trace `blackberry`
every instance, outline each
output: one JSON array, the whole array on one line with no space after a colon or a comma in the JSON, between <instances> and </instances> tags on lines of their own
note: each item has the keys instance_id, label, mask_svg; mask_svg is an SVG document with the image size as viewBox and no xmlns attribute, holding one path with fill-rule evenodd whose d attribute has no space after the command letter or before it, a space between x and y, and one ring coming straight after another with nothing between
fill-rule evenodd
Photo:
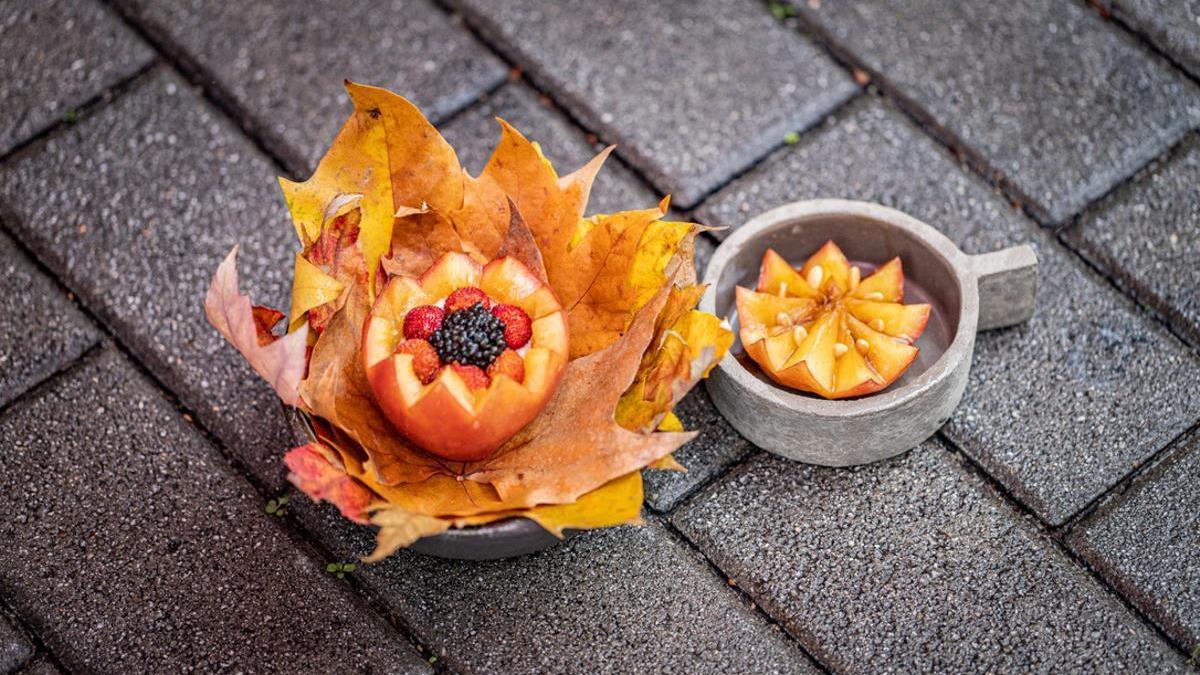
<instances>
[{"instance_id":1,"label":"blackberry","mask_svg":"<svg viewBox=\"0 0 1200 675\"><path fill-rule=\"evenodd\" d=\"M433 346L442 362L476 366L485 370L507 347L504 323L485 309L482 303L477 303L469 308L453 311L446 315L440 327L428 337L429 343Z\"/></svg>"}]
</instances>

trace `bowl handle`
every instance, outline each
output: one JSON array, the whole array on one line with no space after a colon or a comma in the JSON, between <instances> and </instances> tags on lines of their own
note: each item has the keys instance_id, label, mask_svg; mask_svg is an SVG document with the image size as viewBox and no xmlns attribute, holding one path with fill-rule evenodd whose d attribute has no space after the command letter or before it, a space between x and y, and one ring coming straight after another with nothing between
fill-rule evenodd
<instances>
[{"instance_id":1,"label":"bowl handle","mask_svg":"<svg viewBox=\"0 0 1200 675\"><path fill-rule=\"evenodd\" d=\"M969 266L977 280L979 298L978 331L1009 326L1028 320L1033 315L1038 279L1037 269L1038 261L1035 250L1027 243L998 251L968 257Z\"/></svg>"}]
</instances>

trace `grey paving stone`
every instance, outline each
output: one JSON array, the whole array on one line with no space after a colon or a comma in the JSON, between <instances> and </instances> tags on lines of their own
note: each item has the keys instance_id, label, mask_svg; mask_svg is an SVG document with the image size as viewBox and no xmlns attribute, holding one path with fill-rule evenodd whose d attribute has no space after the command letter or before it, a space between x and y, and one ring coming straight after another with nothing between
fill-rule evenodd
<instances>
[{"instance_id":1,"label":"grey paving stone","mask_svg":"<svg viewBox=\"0 0 1200 675\"><path fill-rule=\"evenodd\" d=\"M1102 206L1067 231L1066 240L1097 265L1114 275L1123 286L1131 289L1137 297L1162 312L1184 334L1200 344L1200 241L1200 205L1195 198L1195 188L1200 182L1200 144L1190 141L1178 156L1152 165L1134 182L1104 202Z\"/></svg>"},{"instance_id":2,"label":"grey paving stone","mask_svg":"<svg viewBox=\"0 0 1200 675\"><path fill-rule=\"evenodd\" d=\"M960 458L933 441L899 458L854 469L820 468L762 454L678 510L672 520L822 662L835 672L1163 672L1184 670L1181 658L1092 579L967 471Z\"/></svg>"},{"instance_id":3,"label":"grey paving stone","mask_svg":"<svg viewBox=\"0 0 1200 675\"><path fill-rule=\"evenodd\" d=\"M1200 3L1195 0L1098 0L1102 5L1134 30L1147 38L1160 49L1171 56L1195 74L1200 75Z\"/></svg>"},{"instance_id":4,"label":"grey paving stone","mask_svg":"<svg viewBox=\"0 0 1200 675\"><path fill-rule=\"evenodd\" d=\"M750 0L662 3L627 0L585 3L544 3L537 0L497 3L484 0L456 0L485 33L605 140L618 144L618 152L685 209L780 143L787 132L808 126L853 94L856 88L845 72L802 37L778 24L760 3Z\"/></svg>"},{"instance_id":5,"label":"grey paving stone","mask_svg":"<svg viewBox=\"0 0 1200 675\"><path fill-rule=\"evenodd\" d=\"M104 320L240 459L273 488L283 486L282 452L294 445L277 398L206 321L201 304L213 271L236 242L242 245L238 261L244 286L256 302L286 309L296 241L270 164L194 92L166 71L157 70L128 94L0 167L0 198L12 211L11 227Z\"/></svg>"},{"instance_id":6,"label":"grey paving stone","mask_svg":"<svg viewBox=\"0 0 1200 675\"><path fill-rule=\"evenodd\" d=\"M0 233L0 297L8 298L4 321L0 322L0 405L4 405L81 354L98 340L98 332L51 280L35 268L6 235Z\"/></svg>"},{"instance_id":7,"label":"grey paving stone","mask_svg":"<svg viewBox=\"0 0 1200 675\"><path fill-rule=\"evenodd\" d=\"M890 107L870 98L827 127L809 135L717 195L699 211L708 225L739 224L749 216L795 199L836 196L877 201L903 210L938 228L969 253L980 253L1028 241L1038 249L1041 280L1036 314L1027 325L980 335L965 398L946 428L947 434L1048 522L1061 523L1195 422L1200 413L1200 398L1191 394L1200 383L1198 358L1057 244L951 159L949 155Z\"/></svg>"},{"instance_id":8,"label":"grey paving stone","mask_svg":"<svg viewBox=\"0 0 1200 675\"><path fill-rule=\"evenodd\" d=\"M57 668L44 654L36 658L19 671L20 675L59 675L62 671Z\"/></svg>"},{"instance_id":9,"label":"grey paving stone","mask_svg":"<svg viewBox=\"0 0 1200 675\"><path fill-rule=\"evenodd\" d=\"M804 18L875 71L965 145L1013 181L1045 219L1060 223L1169 147L1200 120L1200 89L1082 3L1044 0L1016 3L938 1L925 3L898 3L881 0L862 2L796 3Z\"/></svg>"},{"instance_id":10,"label":"grey paving stone","mask_svg":"<svg viewBox=\"0 0 1200 675\"><path fill-rule=\"evenodd\" d=\"M752 446L729 425L715 408L701 383L680 402L675 411L687 430L699 431L701 435L674 453L675 458L688 469L687 473L672 471L647 470L643 472L646 503L659 512L672 510L684 495L719 473L727 466L743 458L752 451Z\"/></svg>"},{"instance_id":11,"label":"grey paving stone","mask_svg":"<svg viewBox=\"0 0 1200 675\"><path fill-rule=\"evenodd\" d=\"M1157 622L1176 640L1189 651L1200 644L1200 554L1200 463L1200 437L1194 436L1167 461L1139 478L1133 488L1104 506L1073 531L1068 538L1069 545L1077 550L1117 588Z\"/></svg>"},{"instance_id":12,"label":"grey paving stone","mask_svg":"<svg viewBox=\"0 0 1200 675\"><path fill-rule=\"evenodd\" d=\"M504 79L507 68L460 26L426 0L389 0L379 3L324 2L299 4L278 0L245 4L183 0L119 0L121 6L156 34L163 35L169 49L180 52L227 91L258 128L287 145L283 153L311 169L325 151L352 108L341 83L347 79L388 88L412 99L433 119L463 107Z\"/></svg>"},{"instance_id":13,"label":"grey paving stone","mask_svg":"<svg viewBox=\"0 0 1200 675\"><path fill-rule=\"evenodd\" d=\"M811 663L791 639L756 613L751 605L724 583L698 555L651 518L644 527L630 526L585 532L543 552L516 559L485 562L448 561L403 551L380 563L360 566L354 576L378 595L452 671L468 673L816 673ZM338 555L349 560L372 549L371 531L343 520L334 510L298 497L288 507Z\"/></svg>"},{"instance_id":14,"label":"grey paving stone","mask_svg":"<svg viewBox=\"0 0 1200 675\"><path fill-rule=\"evenodd\" d=\"M4 612L0 610L0 673L9 673L14 672L20 668L34 656L34 648L27 635L6 616Z\"/></svg>"},{"instance_id":15,"label":"grey paving stone","mask_svg":"<svg viewBox=\"0 0 1200 675\"><path fill-rule=\"evenodd\" d=\"M500 128L494 117L503 118L532 140L537 141L560 175L565 175L583 165L605 146L597 142L589 142L587 135L561 113L539 100L538 94L527 86L519 83L511 83L456 117L442 129L443 134L455 149L463 165L476 175L481 171L500 137ZM661 195L655 195L615 158L610 156L596 180L589 201L587 213L609 213L617 211L652 207L661 199Z\"/></svg>"},{"instance_id":16,"label":"grey paving stone","mask_svg":"<svg viewBox=\"0 0 1200 675\"><path fill-rule=\"evenodd\" d=\"M45 128L61 120L71 111L149 64L154 58L153 52L98 3L91 0L12 0L0 4L0 71L6 80L0 94L0 155Z\"/></svg>"},{"instance_id":17,"label":"grey paving stone","mask_svg":"<svg viewBox=\"0 0 1200 675\"><path fill-rule=\"evenodd\" d=\"M0 523L0 579L14 606L72 671L133 672L146 669L216 671L289 671L298 667L318 673L373 668L410 672L429 671L412 646L341 583L325 573L320 561L304 554L263 510L262 499L132 366L110 350L33 399L9 410L0 423L0 446L5 468L0 480L0 502L6 517Z\"/></svg>"}]
</instances>

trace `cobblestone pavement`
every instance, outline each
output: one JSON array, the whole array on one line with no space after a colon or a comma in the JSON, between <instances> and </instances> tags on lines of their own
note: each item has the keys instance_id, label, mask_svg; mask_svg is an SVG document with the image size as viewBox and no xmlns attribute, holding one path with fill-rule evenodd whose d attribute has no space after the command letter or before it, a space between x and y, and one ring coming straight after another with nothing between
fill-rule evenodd
<instances>
[{"instance_id":1,"label":"cobblestone pavement","mask_svg":"<svg viewBox=\"0 0 1200 675\"><path fill-rule=\"evenodd\" d=\"M1191 0L837 1L695 0L691 2L419 0L225 3L208 0L6 0L0 11L0 290L8 300L0 343L0 673L213 671L372 672L1168 672L1189 670L1200 658L1200 141L1200 4ZM587 533L528 558L485 563L449 562L406 552L338 579L324 569L369 551L371 533L290 492L279 456L295 441L272 394L203 320L200 303L210 272L236 241L255 297L283 306L294 245L274 176L305 177L346 115L343 77L393 88L420 103L474 170L485 160L502 115L539 141L558 165L571 168L608 142L619 146L594 192L593 211L648 206L670 192L681 215L728 229L784 201L825 195L878 201L922 217L972 254L1027 241L1040 253L1042 284L1032 322L981 336L965 400L938 436L892 461L844 470L792 464L757 450L722 420L701 387L682 404L681 418L703 434L678 454L688 474L648 473L646 525ZM702 263L725 234L717 231L697 244ZM265 513L267 500L293 495L282 517Z\"/></svg>"}]
</instances>

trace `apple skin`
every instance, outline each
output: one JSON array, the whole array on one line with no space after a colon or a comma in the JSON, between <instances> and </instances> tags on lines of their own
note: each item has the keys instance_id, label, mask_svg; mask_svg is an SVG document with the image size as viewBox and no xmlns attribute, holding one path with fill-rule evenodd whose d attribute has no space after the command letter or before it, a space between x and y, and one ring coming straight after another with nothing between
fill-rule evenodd
<instances>
[{"instance_id":1,"label":"apple skin","mask_svg":"<svg viewBox=\"0 0 1200 675\"><path fill-rule=\"evenodd\" d=\"M467 462L485 459L522 429L540 413L554 393L565 369L569 347L566 317L552 291L522 264L509 258L495 259L482 268L465 254L450 253L438 261L418 280L402 277L392 278L378 297L364 327L362 351L364 366L376 403L393 426L408 439L430 453L450 461ZM525 377L521 384L504 375L493 377L487 389L471 390L453 368L443 367L431 384L422 385L413 368L411 355L393 353L401 340L404 313L418 305L435 303L458 287L480 286L496 301L533 310L533 335L524 357Z\"/></svg>"}]
</instances>

